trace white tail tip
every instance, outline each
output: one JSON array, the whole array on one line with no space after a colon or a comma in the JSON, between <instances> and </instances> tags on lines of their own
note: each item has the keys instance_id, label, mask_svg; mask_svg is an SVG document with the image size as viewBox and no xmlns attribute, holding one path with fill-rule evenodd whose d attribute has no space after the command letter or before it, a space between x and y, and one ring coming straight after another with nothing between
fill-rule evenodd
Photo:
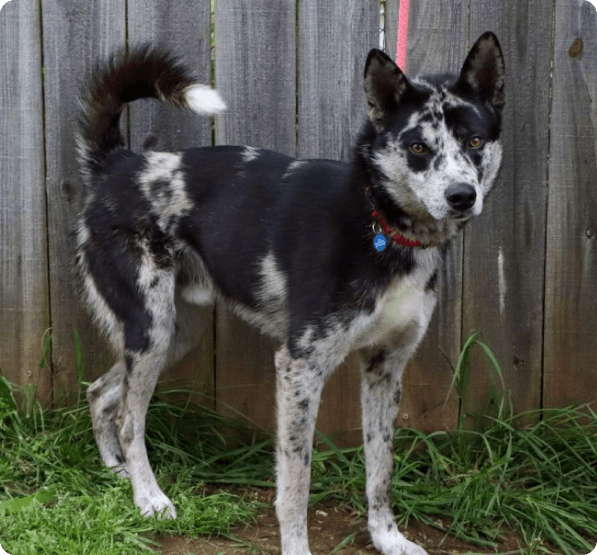
<instances>
[{"instance_id":1,"label":"white tail tip","mask_svg":"<svg viewBox=\"0 0 597 555\"><path fill-rule=\"evenodd\" d=\"M227 107L225 103L217 91L205 85L197 84L187 87L184 93L184 97L187 105L191 110L199 114L206 115L214 115L225 111Z\"/></svg>"}]
</instances>

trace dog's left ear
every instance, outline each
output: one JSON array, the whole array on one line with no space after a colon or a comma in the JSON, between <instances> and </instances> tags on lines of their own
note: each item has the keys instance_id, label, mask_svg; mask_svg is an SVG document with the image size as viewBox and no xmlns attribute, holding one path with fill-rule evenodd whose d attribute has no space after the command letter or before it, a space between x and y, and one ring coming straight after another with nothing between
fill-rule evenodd
<instances>
[{"instance_id":1,"label":"dog's left ear","mask_svg":"<svg viewBox=\"0 0 597 555\"><path fill-rule=\"evenodd\" d=\"M469 88L483 100L489 103L499 110L504 106L505 102L504 86L505 66L502 51L497 37L491 32L487 32L480 36L472 48L465 61L459 79L458 85Z\"/></svg>"},{"instance_id":2,"label":"dog's left ear","mask_svg":"<svg viewBox=\"0 0 597 555\"><path fill-rule=\"evenodd\" d=\"M403 72L397 66L386 54L377 49L373 49L368 53L364 74L364 85L367 104L368 116L379 131L383 126L383 122L387 115L396 109L404 94L411 86Z\"/></svg>"}]
</instances>

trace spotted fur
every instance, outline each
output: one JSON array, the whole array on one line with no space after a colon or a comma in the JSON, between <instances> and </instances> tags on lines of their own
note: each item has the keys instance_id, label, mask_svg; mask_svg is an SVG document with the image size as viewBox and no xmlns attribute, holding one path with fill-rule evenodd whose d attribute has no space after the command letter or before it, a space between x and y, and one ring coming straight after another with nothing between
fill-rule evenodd
<instances>
[{"instance_id":1,"label":"spotted fur","mask_svg":"<svg viewBox=\"0 0 597 555\"><path fill-rule=\"evenodd\" d=\"M126 103L142 98L154 98L203 115L219 114L226 106L216 91L195 82L190 72L174 58L148 46L118 55L95 75L81 95L82 112L78 134L78 158L87 192L75 228L75 258L82 298L116 353L115 365L87 389L94 433L104 463L132 482L135 503L145 515L177 516L174 506L156 483L144 445L145 414L160 372L195 347L206 325L200 309L220 299L241 317L281 343L275 357L278 422L276 507L283 555L309 555L306 518L310 479L311 448L321 391L327 379L350 352L357 351L362 361L362 406L370 532L375 547L385 555L425 555L425 551L399 534L391 509L392 446L404 367L425 334L436 303L437 276L451 239L471 217L479 215L499 169L501 154L499 135L503 96L504 64L496 37L487 32L475 43L458 76L408 79L383 52L371 50L363 76L369 117L357 139L351 164L325 160L297 160L261 148L225 146L139 154L126 150L118 120ZM390 232L386 249L376 251L372 239L380 232L375 214L381 214ZM405 247L391 240L396 233L421 245Z\"/></svg>"}]
</instances>

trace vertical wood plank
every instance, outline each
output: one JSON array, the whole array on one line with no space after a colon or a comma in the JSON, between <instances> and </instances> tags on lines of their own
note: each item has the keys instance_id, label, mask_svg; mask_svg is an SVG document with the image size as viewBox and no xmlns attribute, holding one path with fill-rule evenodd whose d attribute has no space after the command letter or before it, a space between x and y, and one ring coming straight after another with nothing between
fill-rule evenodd
<instances>
[{"instance_id":1,"label":"vertical wood plank","mask_svg":"<svg viewBox=\"0 0 597 555\"><path fill-rule=\"evenodd\" d=\"M303 158L326 158L349 161L357 134L365 121L366 107L363 89L363 72L368 50L379 45L379 3L359 0L346 0L326 3L315 0L301 0L299 4L299 95L298 116L299 128L298 157ZM326 386L321 403L317 427L340 444L357 444L361 443L360 392L360 381L356 356L352 357L336 371Z\"/></svg>"},{"instance_id":2,"label":"vertical wood plank","mask_svg":"<svg viewBox=\"0 0 597 555\"><path fill-rule=\"evenodd\" d=\"M127 20L129 46L148 43L162 47L180 57L183 62L193 69L200 82L208 85L211 83L210 0L179 0L175 2L165 2L157 0L127 0L128 14ZM151 135L156 138L155 150L170 150L202 146L211 144L211 119L195 116L159 102L150 100L130 104L130 138L131 148L136 151L141 151L147 136Z\"/></svg>"},{"instance_id":3,"label":"vertical wood plank","mask_svg":"<svg viewBox=\"0 0 597 555\"><path fill-rule=\"evenodd\" d=\"M216 120L216 143L221 144L240 144L272 149L291 156L296 155L296 109L295 2L291 0L218 0L215 5L216 84L228 105L228 111Z\"/></svg>"},{"instance_id":4,"label":"vertical wood plank","mask_svg":"<svg viewBox=\"0 0 597 555\"><path fill-rule=\"evenodd\" d=\"M0 281L2 288L0 295L0 366L5 376L16 384L36 384L40 401L47 406L51 401L51 371L49 367L39 367L49 326L49 312L46 219L46 202L44 186L44 159L42 74L39 5L33 0L21 0L8 3L0 12Z\"/></svg>"},{"instance_id":5,"label":"vertical wood plank","mask_svg":"<svg viewBox=\"0 0 597 555\"><path fill-rule=\"evenodd\" d=\"M296 151L296 31L296 10L294 0L216 0L215 11L216 84L228 106L227 113L216 119L216 143L221 144L236 144L267 148L294 156ZM244 415L258 427L274 430L274 360L275 344L238 319L218 303L216 310L216 397L218 410L231 416Z\"/></svg>"},{"instance_id":6,"label":"vertical wood plank","mask_svg":"<svg viewBox=\"0 0 597 555\"><path fill-rule=\"evenodd\" d=\"M400 0L386 0L385 5L385 12L384 17L385 21L384 26L384 51L396 62L397 33L399 18L399 10Z\"/></svg>"},{"instance_id":7,"label":"vertical wood plank","mask_svg":"<svg viewBox=\"0 0 597 555\"><path fill-rule=\"evenodd\" d=\"M547 155L548 147L552 12L552 3L544 0L471 0L471 43L485 30L493 30L500 40L505 57L506 69L506 106L504 114L502 139L504 151L501 174L481 216L465 231L464 314L463 331L465 336L474 329L479 329L500 362L515 412L522 412L540 406L542 362L543 281L545 244ZM488 366L479 352L474 360L469 394L463 405L464 414L486 412L489 403L491 383Z\"/></svg>"},{"instance_id":8,"label":"vertical wood plank","mask_svg":"<svg viewBox=\"0 0 597 555\"><path fill-rule=\"evenodd\" d=\"M586 0L556 0L555 46L552 127L550 156L546 262L544 407L561 407L582 402L595 402L597 397L597 280L597 11Z\"/></svg>"},{"instance_id":9,"label":"vertical wood plank","mask_svg":"<svg viewBox=\"0 0 597 555\"><path fill-rule=\"evenodd\" d=\"M356 136L363 124L366 116L366 106L363 89L363 74L366 58L370 49L379 45L379 6L377 2L364 2L356 0L346 0L341 3L324 3L313 0L302 0L299 4L299 131L298 154L299 158L327 158L346 161L350 160Z\"/></svg>"},{"instance_id":10,"label":"vertical wood plank","mask_svg":"<svg viewBox=\"0 0 597 555\"><path fill-rule=\"evenodd\" d=\"M128 0L127 7L128 38L130 46L148 43L157 45L179 56L183 62L193 69L200 82L207 84L211 83L210 0L180 0L176 2L165 2L158 0ZM129 108L130 147L138 153L142 150L145 142L149 136L156 138L152 150L172 150L211 145L211 118L203 118L177 110L171 106L151 100L143 100L131 104ZM214 309L197 307L195 311L198 320L194 328L198 338L202 337L197 348L192 351L180 362L163 373L158 384L158 392L181 388L195 392L205 392L208 396L193 397L196 402L213 407L214 367L213 339ZM209 322L206 328L201 320Z\"/></svg>"},{"instance_id":11,"label":"vertical wood plank","mask_svg":"<svg viewBox=\"0 0 597 555\"><path fill-rule=\"evenodd\" d=\"M86 378L98 376L112 363L112 356L82 307L75 293L71 267L72 253L69 242L69 226L78 208L80 182L75 162L74 132L79 111L77 99L81 79L89 75L96 61L107 58L115 49L123 46L125 41L125 2L121 0L106 0L102 2L81 2L77 0L44 0L42 7L43 33L46 153L51 299L53 347L52 351L55 404L73 402L77 375L73 329L80 334L83 350L86 356L87 372Z\"/></svg>"},{"instance_id":12,"label":"vertical wood plank","mask_svg":"<svg viewBox=\"0 0 597 555\"><path fill-rule=\"evenodd\" d=\"M459 404L455 395L449 395L452 376L450 364L456 362L461 342L460 332L462 309L462 235L453 241L438 281L440 299L426 336L413 359L408 365L403 384L404 391L398 424L428 431L443 429L453 429L457 424ZM459 0L454 2L437 2L433 0L410 1L408 44L406 72L409 76L451 72L458 73L468 48L468 2ZM388 49L390 55L395 59L398 22L399 0L389 0L386 22Z\"/></svg>"}]
</instances>

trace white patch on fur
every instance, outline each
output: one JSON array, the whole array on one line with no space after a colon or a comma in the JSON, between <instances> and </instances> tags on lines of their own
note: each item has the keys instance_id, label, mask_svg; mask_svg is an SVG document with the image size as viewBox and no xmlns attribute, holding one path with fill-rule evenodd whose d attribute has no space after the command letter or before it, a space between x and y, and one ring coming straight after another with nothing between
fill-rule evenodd
<instances>
[{"instance_id":1,"label":"white patch on fur","mask_svg":"<svg viewBox=\"0 0 597 555\"><path fill-rule=\"evenodd\" d=\"M433 313L436 301L436 297L433 291L425 291L426 284L438 267L441 261L441 255L436 248L415 250L415 271L397 279L377 300L375 310L371 315L357 317L350 328L353 334L354 348L361 348L376 345L390 344L393 348L406 347L413 343L418 344L423 336Z\"/></svg>"},{"instance_id":2,"label":"white patch on fur","mask_svg":"<svg viewBox=\"0 0 597 555\"><path fill-rule=\"evenodd\" d=\"M261 272L262 279L260 289L258 296L262 302L267 303L273 300L276 304L280 305L285 302L287 289L286 282L286 276L279 270L277 261L271 250L263 259L261 263Z\"/></svg>"},{"instance_id":3,"label":"white patch on fur","mask_svg":"<svg viewBox=\"0 0 597 555\"><path fill-rule=\"evenodd\" d=\"M182 155L178 153L162 152L150 152L145 154L146 162L145 166L138 176L138 180L145 198L149 201L158 220L158 224L163 231L176 224L181 217L187 214L194 205L188 196L186 190L183 172L181 168Z\"/></svg>"},{"instance_id":4,"label":"white patch on fur","mask_svg":"<svg viewBox=\"0 0 597 555\"><path fill-rule=\"evenodd\" d=\"M185 101L188 108L198 114L205 115L215 115L221 113L227 109L227 106L217 91L205 85L199 84L189 86L185 89L184 94Z\"/></svg>"},{"instance_id":5,"label":"white patch on fur","mask_svg":"<svg viewBox=\"0 0 597 555\"><path fill-rule=\"evenodd\" d=\"M283 341L287 336L288 314L286 305L287 297L287 282L286 277L280 269L273 253L269 252L261 261L259 271L261 277L255 296L258 303L258 310L253 310L241 304L228 301L228 305L237 315L248 323L258 328L262 333Z\"/></svg>"},{"instance_id":6,"label":"white patch on fur","mask_svg":"<svg viewBox=\"0 0 597 555\"><path fill-rule=\"evenodd\" d=\"M302 167L307 164L307 162L302 160L293 160L288 166L281 180L281 182L285 182L286 179L291 176L294 172Z\"/></svg>"},{"instance_id":7,"label":"white patch on fur","mask_svg":"<svg viewBox=\"0 0 597 555\"><path fill-rule=\"evenodd\" d=\"M485 143L483 157L481 164L481 167L483 171L483 179L481 184L481 188L485 196L490 191L498 174L502 158L502 144L498 141Z\"/></svg>"},{"instance_id":8,"label":"white patch on fur","mask_svg":"<svg viewBox=\"0 0 597 555\"><path fill-rule=\"evenodd\" d=\"M197 285L193 284L185 287L181 290L181 295L184 300L192 304L200 306L207 306L212 304L215 300L215 294L213 286Z\"/></svg>"},{"instance_id":9,"label":"white patch on fur","mask_svg":"<svg viewBox=\"0 0 597 555\"><path fill-rule=\"evenodd\" d=\"M246 164L257 159L260 154L259 149L249 146L245 146L241 154L242 162Z\"/></svg>"},{"instance_id":10,"label":"white patch on fur","mask_svg":"<svg viewBox=\"0 0 597 555\"><path fill-rule=\"evenodd\" d=\"M212 305L216 298L216 291L211 277L208 272L202 259L193 249L187 248L183 248L179 261L179 282L182 284L179 291L182 298L189 303L201 306Z\"/></svg>"}]
</instances>

